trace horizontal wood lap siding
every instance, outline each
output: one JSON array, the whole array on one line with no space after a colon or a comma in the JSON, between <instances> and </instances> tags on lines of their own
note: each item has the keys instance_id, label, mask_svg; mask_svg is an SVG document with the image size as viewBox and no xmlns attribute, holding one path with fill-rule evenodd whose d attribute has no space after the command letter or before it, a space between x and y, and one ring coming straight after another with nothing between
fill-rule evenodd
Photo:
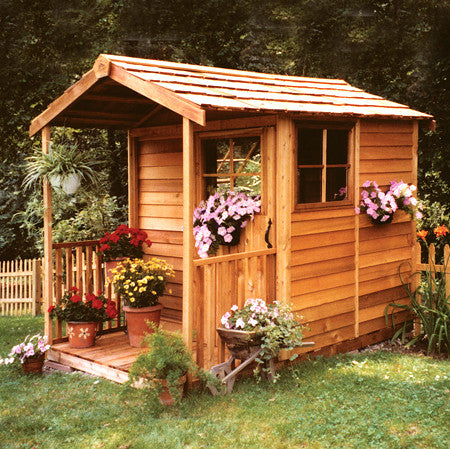
<instances>
[{"instance_id":1,"label":"horizontal wood lap siding","mask_svg":"<svg viewBox=\"0 0 450 449\"><path fill-rule=\"evenodd\" d=\"M393 301L406 303L407 297L399 277L399 269L405 276L409 272L412 255L412 246L415 239L412 233L411 221L408 215L399 210L391 224L380 226L373 225L365 214L359 217L360 232L359 275L359 321L360 335L380 331L385 328L384 311L387 304ZM360 137L360 180L361 184L368 180L373 180L386 188L392 180L415 183L414 132L413 122L400 122L362 121Z\"/></svg>"},{"instance_id":2,"label":"horizontal wood lap siding","mask_svg":"<svg viewBox=\"0 0 450 449\"><path fill-rule=\"evenodd\" d=\"M412 156L413 136L413 122L372 122L362 121L360 133L360 179L362 184L365 180L376 180L379 185L388 186L391 180L403 181L409 183L413 182L413 160Z\"/></svg>"},{"instance_id":3,"label":"horizontal wood lap siding","mask_svg":"<svg viewBox=\"0 0 450 449\"><path fill-rule=\"evenodd\" d=\"M410 217L402 211L397 212L392 223L384 226L374 226L365 214L357 217L359 228L355 228L355 217L353 207L340 206L335 208L325 208L313 210L295 210L292 216L292 301L295 309L304 319L307 324L306 338L315 342L314 351L325 354L354 349L389 337L393 331L387 328L384 317L384 311L387 304L393 301L404 303L408 300L399 277L399 271L406 276L411 269L410 264L414 239ZM393 180L409 182L416 182L414 150L414 126L412 122L374 121L361 121L359 137L359 185L368 180L375 180L383 189ZM404 316L399 312L398 321ZM298 352L310 351L306 348Z\"/></svg>"},{"instance_id":4,"label":"horizontal wood lap siding","mask_svg":"<svg viewBox=\"0 0 450 449\"><path fill-rule=\"evenodd\" d=\"M299 313L307 324L306 338L315 341L315 350L352 337L354 333L355 316L354 309L355 285L354 281L355 265L355 239L353 207L346 206L339 208L329 208L307 211L295 211L292 216L292 266L291 270L292 282L292 300L295 311Z\"/></svg>"},{"instance_id":5,"label":"horizontal wood lap siding","mask_svg":"<svg viewBox=\"0 0 450 449\"><path fill-rule=\"evenodd\" d=\"M165 306L163 313L164 318L181 321L182 299L182 257L183 253L182 218L183 209L182 196L182 177L183 173L182 160L182 137L176 133L173 138L156 138L150 139L144 135L139 137L138 154L138 177L139 181L138 204L139 227L147 232L153 244L147 251L149 255L161 258L172 264L175 270L175 279L167 284L166 293L161 299L161 303Z\"/></svg>"}]
</instances>

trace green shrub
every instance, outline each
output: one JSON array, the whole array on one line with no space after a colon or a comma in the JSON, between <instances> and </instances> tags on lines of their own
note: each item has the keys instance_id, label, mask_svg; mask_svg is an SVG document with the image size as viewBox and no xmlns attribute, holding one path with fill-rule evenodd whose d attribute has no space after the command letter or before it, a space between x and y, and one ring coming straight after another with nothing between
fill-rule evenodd
<instances>
[{"instance_id":1,"label":"green shrub","mask_svg":"<svg viewBox=\"0 0 450 449\"><path fill-rule=\"evenodd\" d=\"M210 381L211 377L196 365L180 334L166 331L152 323L148 322L149 326L153 327L154 332L145 336L144 341L144 345L148 347L148 351L139 355L131 367L129 373L129 385L134 386L140 386L154 407L158 401L158 398L163 389L162 380L167 381L167 387L176 404L181 401L182 391L179 387L179 379L188 373L198 376L203 381Z\"/></svg>"}]
</instances>

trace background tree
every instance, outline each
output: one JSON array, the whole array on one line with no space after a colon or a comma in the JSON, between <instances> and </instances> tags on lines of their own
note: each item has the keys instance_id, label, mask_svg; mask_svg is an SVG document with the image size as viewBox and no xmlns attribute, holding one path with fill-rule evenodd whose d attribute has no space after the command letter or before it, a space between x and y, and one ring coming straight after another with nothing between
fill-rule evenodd
<instances>
[{"instance_id":1,"label":"background tree","mask_svg":"<svg viewBox=\"0 0 450 449\"><path fill-rule=\"evenodd\" d=\"M38 243L41 232L38 191L29 199L22 192L21 185L24 174L24 158L31 153L32 142L26 134L30 121L91 67L99 53L111 53L276 73L342 78L363 89L434 115L437 121L437 133L420 130L419 193L429 206L425 226L448 220L450 215L449 83L450 71L450 0L233 0L41 0L0 0L0 50L3 66L0 72L0 227L0 260L39 253ZM55 210L55 225L61 227L61 236L78 228L79 237L97 237L103 220L105 225L125 219L126 191L126 141L122 132L73 132L73 138L95 157L108 162L101 166L104 189L100 192L81 192L75 202L54 201L62 210ZM94 212L88 207L94 199L108 203L108 219L99 218L92 230L82 220Z\"/></svg>"}]
</instances>

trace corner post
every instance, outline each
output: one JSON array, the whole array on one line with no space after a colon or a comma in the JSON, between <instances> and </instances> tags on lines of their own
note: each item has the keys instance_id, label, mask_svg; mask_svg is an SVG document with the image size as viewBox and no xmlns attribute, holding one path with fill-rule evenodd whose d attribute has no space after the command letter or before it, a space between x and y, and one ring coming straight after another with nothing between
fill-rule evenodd
<instances>
[{"instance_id":1,"label":"corner post","mask_svg":"<svg viewBox=\"0 0 450 449\"><path fill-rule=\"evenodd\" d=\"M194 268L193 264L194 248L193 225L192 217L194 206L195 178L194 175L194 127L193 122L184 117L183 120L183 307L182 314L183 338L188 349L192 350L193 313L194 281Z\"/></svg>"},{"instance_id":2,"label":"corner post","mask_svg":"<svg viewBox=\"0 0 450 449\"><path fill-rule=\"evenodd\" d=\"M277 250L276 259L276 294L277 300L288 303L291 298L291 224L293 204L294 174L294 137L293 122L290 116L284 115L278 115L277 119L276 142L276 224L277 222L276 245Z\"/></svg>"},{"instance_id":3,"label":"corner post","mask_svg":"<svg viewBox=\"0 0 450 449\"><path fill-rule=\"evenodd\" d=\"M49 343L51 344L53 340L53 326L48 311L49 306L53 304L53 267L52 244L52 196L50 182L44 177L43 184L43 195L44 215L43 219L44 225L43 229L44 235L44 266L43 273L44 277L43 290L43 295L44 315L45 319L44 324L44 331L48 338ZM42 149L43 153L48 153L50 144L50 126L45 126L42 130Z\"/></svg>"},{"instance_id":4,"label":"corner post","mask_svg":"<svg viewBox=\"0 0 450 449\"><path fill-rule=\"evenodd\" d=\"M354 309L354 334L355 338L359 338L359 266L360 244L360 215L355 213L354 216L355 223L354 227L355 249L355 253L354 258L355 268L354 272L355 276L354 280L355 284ZM352 142L353 150L350 162L353 166L353 185L354 189L353 194L353 198L355 206L358 205L360 197L360 149L360 129L361 123L358 119L354 128Z\"/></svg>"}]
</instances>

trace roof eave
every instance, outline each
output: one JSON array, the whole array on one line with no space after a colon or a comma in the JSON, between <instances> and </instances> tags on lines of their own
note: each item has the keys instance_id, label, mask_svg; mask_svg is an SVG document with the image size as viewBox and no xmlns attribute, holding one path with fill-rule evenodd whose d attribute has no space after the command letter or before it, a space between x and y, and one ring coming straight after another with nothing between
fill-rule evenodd
<instances>
[{"instance_id":1,"label":"roof eave","mask_svg":"<svg viewBox=\"0 0 450 449\"><path fill-rule=\"evenodd\" d=\"M186 99L184 99L169 90L139 78L120 67L116 66L104 56L100 55L97 59L92 69L85 74L82 78L69 88L58 98L48 106L46 110L32 120L29 130L30 138L46 126L62 112L72 104L100 80L103 78L108 77L124 86L129 88L149 99L156 102L169 109L203 126L206 124L206 115L205 110L198 105Z\"/></svg>"}]
</instances>

